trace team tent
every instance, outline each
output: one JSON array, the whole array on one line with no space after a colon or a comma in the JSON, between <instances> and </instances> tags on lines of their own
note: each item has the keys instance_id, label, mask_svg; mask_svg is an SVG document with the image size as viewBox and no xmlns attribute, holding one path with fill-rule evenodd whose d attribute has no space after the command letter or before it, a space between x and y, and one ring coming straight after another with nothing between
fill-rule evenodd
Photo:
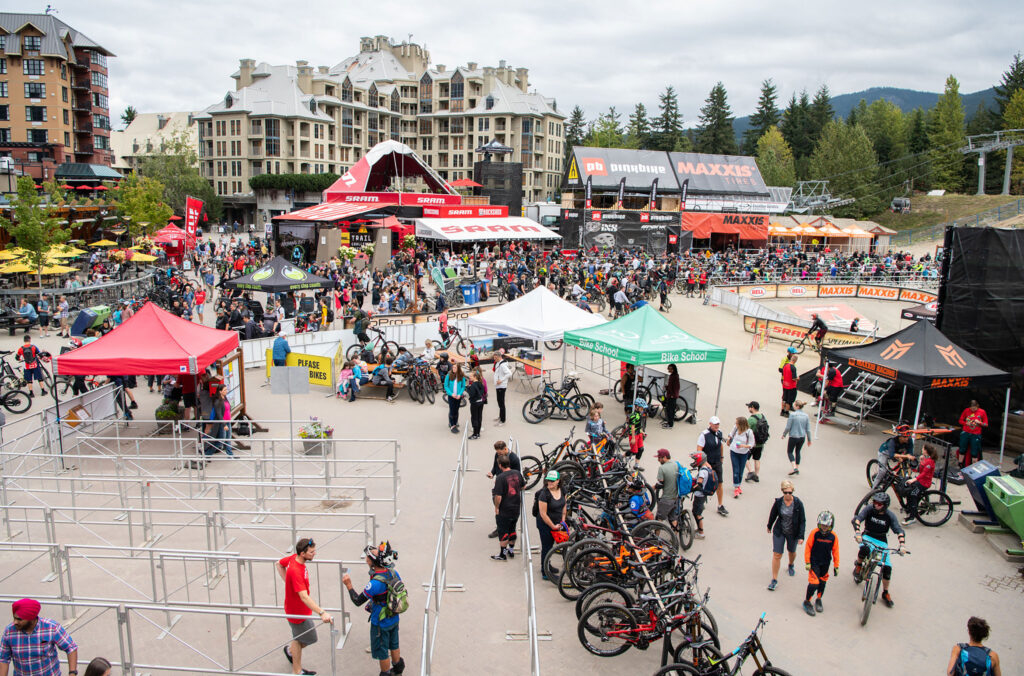
<instances>
[{"instance_id":1,"label":"team tent","mask_svg":"<svg viewBox=\"0 0 1024 676\"><path fill-rule=\"evenodd\" d=\"M180 318L149 302L115 330L93 342L54 358L54 374L59 375L134 375L199 374L207 367L239 346L238 332L213 329Z\"/></svg>"},{"instance_id":2,"label":"team tent","mask_svg":"<svg viewBox=\"0 0 1024 676\"><path fill-rule=\"evenodd\" d=\"M567 331L587 328L607 323L600 314L588 312L562 299L545 287L538 287L517 299L488 312L469 317L466 322L470 326L518 337L539 341L560 340Z\"/></svg>"},{"instance_id":3,"label":"team tent","mask_svg":"<svg viewBox=\"0 0 1024 676\"><path fill-rule=\"evenodd\" d=\"M722 362L715 406L717 412L727 350L697 338L678 327L649 305L644 306L614 321L590 328L565 332L564 339L566 344L603 355L615 360L637 365L701 363Z\"/></svg>"},{"instance_id":4,"label":"team tent","mask_svg":"<svg viewBox=\"0 0 1024 676\"><path fill-rule=\"evenodd\" d=\"M874 374L904 387L904 399L907 386L919 391L914 423L916 429L920 416L924 391L976 388L1006 388L1006 405L1004 414L1000 461L1005 447L1006 420L1008 416L1011 378L1009 374L994 367L954 343L929 321L922 319L910 326L878 341L851 347L826 349L826 358L830 361L848 365L863 371Z\"/></svg>"},{"instance_id":5,"label":"team tent","mask_svg":"<svg viewBox=\"0 0 1024 676\"><path fill-rule=\"evenodd\" d=\"M276 293L309 289L332 288L334 284L333 280L314 275L291 263L281 257L277 256L250 274L229 280L224 283L225 288Z\"/></svg>"}]
</instances>

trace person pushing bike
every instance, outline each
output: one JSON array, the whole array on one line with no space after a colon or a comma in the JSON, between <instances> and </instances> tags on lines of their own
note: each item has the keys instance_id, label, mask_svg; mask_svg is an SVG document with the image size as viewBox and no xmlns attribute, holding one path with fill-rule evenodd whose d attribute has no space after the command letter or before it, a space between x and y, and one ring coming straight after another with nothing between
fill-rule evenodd
<instances>
[{"instance_id":1,"label":"person pushing bike","mask_svg":"<svg viewBox=\"0 0 1024 676\"><path fill-rule=\"evenodd\" d=\"M856 516L853 521L856 534L855 539L861 545L858 554L853 573L855 582L859 584L862 580L861 575L864 560L870 553L870 545L883 549L887 547L887 535L890 530L897 535L899 543L898 549L901 553L905 547L905 533L896 515L889 509L890 499L888 493L878 492L873 495L870 502ZM882 599L887 607L892 608L894 604L889 591L892 569L889 554L887 551L882 560L882 580L883 590Z\"/></svg>"},{"instance_id":2,"label":"person pushing bike","mask_svg":"<svg viewBox=\"0 0 1024 676\"><path fill-rule=\"evenodd\" d=\"M813 313L812 316L812 324L805 335L805 338L810 337L813 332L814 334L814 341L819 352L821 351L823 340L828 330L827 326L817 313Z\"/></svg>"}]
</instances>

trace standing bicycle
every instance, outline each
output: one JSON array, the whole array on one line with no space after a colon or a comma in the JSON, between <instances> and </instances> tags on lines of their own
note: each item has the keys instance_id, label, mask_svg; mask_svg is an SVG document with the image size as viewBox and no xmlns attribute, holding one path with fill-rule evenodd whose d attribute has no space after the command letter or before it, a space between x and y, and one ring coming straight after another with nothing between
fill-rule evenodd
<instances>
[{"instance_id":1,"label":"standing bicycle","mask_svg":"<svg viewBox=\"0 0 1024 676\"><path fill-rule=\"evenodd\" d=\"M868 560L873 548L884 550L888 548L887 534L891 531L897 536L899 544L898 553L902 554L905 543L905 533L896 515L889 509L890 499L887 493L877 492L871 498L871 503L861 509L853 519L853 523L856 533L855 539L861 545L853 571L854 581L858 584L865 579L865 565L867 560L873 567L876 563L881 565L882 602L889 608L894 607L894 602L889 592L892 570L887 550L879 560L874 557ZM866 622L869 609L866 605L861 624Z\"/></svg>"}]
</instances>

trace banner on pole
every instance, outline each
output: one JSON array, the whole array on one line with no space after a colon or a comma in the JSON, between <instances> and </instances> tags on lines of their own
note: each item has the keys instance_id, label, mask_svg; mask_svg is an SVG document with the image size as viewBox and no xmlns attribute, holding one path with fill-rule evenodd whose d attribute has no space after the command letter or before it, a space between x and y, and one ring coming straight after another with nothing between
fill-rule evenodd
<instances>
[{"instance_id":1,"label":"banner on pole","mask_svg":"<svg viewBox=\"0 0 1024 676\"><path fill-rule=\"evenodd\" d=\"M187 195L186 200L185 213L186 248L194 248L196 245L198 225L200 214L204 205L203 201Z\"/></svg>"},{"instance_id":2,"label":"banner on pole","mask_svg":"<svg viewBox=\"0 0 1024 676\"><path fill-rule=\"evenodd\" d=\"M649 209L652 211L656 210L657 196L657 192L658 180L659 179L655 178L652 183L650 196L649 201Z\"/></svg>"}]
</instances>

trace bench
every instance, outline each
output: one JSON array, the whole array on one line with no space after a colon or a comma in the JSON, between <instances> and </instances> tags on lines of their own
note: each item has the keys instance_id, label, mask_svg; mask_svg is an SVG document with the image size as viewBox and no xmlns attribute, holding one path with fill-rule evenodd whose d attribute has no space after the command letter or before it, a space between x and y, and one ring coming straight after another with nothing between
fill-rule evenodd
<instances>
[{"instance_id":1,"label":"bench","mask_svg":"<svg viewBox=\"0 0 1024 676\"><path fill-rule=\"evenodd\" d=\"M377 385L369 382L360 386L360 390L357 395L357 399L363 399L361 398L382 400L386 399L386 393L387 389L386 385ZM396 396L402 390L406 388L405 382L394 381L394 387Z\"/></svg>"}]
</instances>

